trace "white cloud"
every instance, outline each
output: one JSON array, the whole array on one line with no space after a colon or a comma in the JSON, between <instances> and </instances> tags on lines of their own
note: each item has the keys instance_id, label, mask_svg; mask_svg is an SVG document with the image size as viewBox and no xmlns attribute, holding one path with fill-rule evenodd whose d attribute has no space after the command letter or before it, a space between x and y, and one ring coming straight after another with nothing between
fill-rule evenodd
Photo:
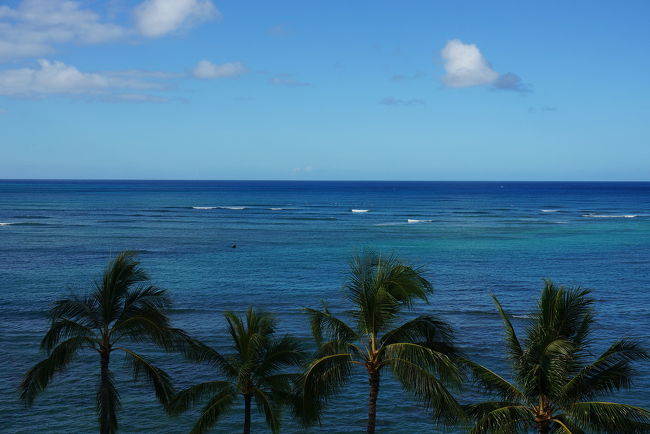
<instances>
[{"instance_id":1,"label":"white cloud","mask_svg":"<svg viewBox=\"0 0 650 434\"><path fill-rule=\"evenodd\" d=\"M205 79L211 79L233 77L243 74L247 71L246 67L240 62L233 62L221 64L215 64L207 60L200 60L192 72L196 78Z\"/></svg>"},{"instance_id":2,"label":"white cloud","mask_svg":"<svg viewBox=\"0 0 650 434\"><path fill-rule=\"evenodd\" d=\"M498 90L508 90L520 92L526 92L530 91L529 86L523 83L522 79L517 75L513 73L500 74L494 70L475 44L466 44L456 38L447 42L441 53L443 64L446 74L441 80L447 87L458 88L486 85L492 85L493 89Z\"/></svg>"},{"instance_id":3,"label":"white cloud","mask_svg":"<svg viewBox=\"0 0 650 434\"><path fill-rule=\"evenodd\" d=\"M293 172L296 173L304 172L308 173L313 171L314 170L312 166L307 166L303 167L297 167L293 169Z\"/></svg>"},{"instance_id":4,"label":"white cloud","mask_svg":"<svg viewBox=\"0 0 650 434\"><path fill-rule=\"evenodd\" d=\"M128 34L128 30L116 24L103 22L99 14L89 9L85 9L81 2L69 0L24 0L14 8L6 6L0 6L0 61L24 57L39 56L53 52L55 44L66 43L89 44L103 43L119 39Z\"/></svg>"},{"instance_id":5,"label":"white cloud","mask_svg":"<svg viewBox=\"0 0 650 434\"><path fill-rule=\"evenodd\" d=\"M142 90L161 89L167 87L164 83L136 78L119 76L114 73L82 72L76 68L60 62L40 59L37 68L25 68L0 71L0 95L22 97L43 97L51 95L69 95L120 96L114 91L129 89L138 89Z\"/></svg>"},{"instance_id":6,"label":"white cloud","mask_svg":"<svg viewBox=\"0 0 650 434\"><path fill-rule=\"evenodd\" d=\"M448 41L441 54L446 74L443 78L444 84L450 87L467 87L494 83L500 75L493 70L476 45L472 44L465 44L457 39Z\"/></svg>"},{"instance_id":7,"label":"white cloud","mask_svg":"<svg viewBox=\"0 0 650 434\"><path fill-rule=\"evenodd\" d=\"M146 0L135 9L135 16L137 28L144 36L153 38L163 36L167 34L183 28L188 28L199 23L222 16L210 0Z\"/></svg>"}]
</instances>

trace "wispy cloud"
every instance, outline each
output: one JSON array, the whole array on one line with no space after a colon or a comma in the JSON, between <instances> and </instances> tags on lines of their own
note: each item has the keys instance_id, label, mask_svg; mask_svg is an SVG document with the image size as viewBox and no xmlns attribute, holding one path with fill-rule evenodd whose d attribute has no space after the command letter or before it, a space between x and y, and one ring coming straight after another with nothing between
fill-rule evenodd
<instances>
[{"instance_id":1,"label":"wispy cloud","mask_svg":"<svg viewBox=\"0 0 650 434\"><path fill-rule=\"evenodd\" d=\"M530 86L524 83L521 78L517 75L513 73L507 73L499 76L497 80L492 84L496 90L507 90L519 92L530 92L531 90Z\"/></svg>"},{"instance_id":2,"label":"wispy cloud","mask_svg":"<svg viewBox=\"0 0 650 434\"><path fill-rule=\"evenodd\" d=\"M313 85L309 82L305 82L294 79L289 76L285 75L273 77L270 79L270 83L277 86L298 87L305 87Z\"/></svg>"},{"instance_id":3,"label":"wispy cloud","mask_svg":"<svg viewBox=\"0 0 650 434\"><path fill-rule=\"evenodd\" d=\"M313 171L314 170L312 166L306 166L304 167L297 167L293 169L293 172L296 173L308 173Z\"/></svg>"},{"instance_id":4,"label":"wispy cloud","mask_svg":"<svg viewBox=\"0 0 650 434\"><path fill-rule=\"evenodd\" d=\"M192 71L194 77L201 79L211 79L235 77L243 74L247 72L247 68L240 62L232 62L221 64L216 64L206 60L200 60Z\"/></svg>"},{"instance_id":5,"label":"wispy cloud","mask_svg":"<svg viewBox=\"0 0 650 434\"><path fill-rule=\"evenodd\" d=\"M536 113L537 111L544 112L552 112L557 111L557 107L553 106L543 106L538 109L537 107L532 107L532 106L528 108L528 112L531 113Z\"/></svg>"},{"instance_id":6,"label":"wispy cloud","mask_svg":"<svg viewBox=\"0 0 650 434\"><path fill-rule=\"evenodd\" d=\"M390 77L390 80L394 82L402 82L415 80L420 79L426 77L426 73L420 71L412 74L395 74Z\"/></svg>"},{"instance_id":7,"label":"wispy cloud","mask_svg":"<svg viewBox=\"0 0 650 434\"><path fill-rule=\"evenodd\" d=\"M83 97L105 101L165 102L178 99L171 99L167 97L134 91L168 91L174 88L174 80L191 78L210 79L233 77L243 74L248 70L240 62L226 63L218 65L207 61L202 61L190 72L181 73L158 71L140 70L104 71L86 72L62 62L39 59L34 65L24 68L0 70L0 95L22 98L42 98L53 96Z\"/></svg>"},{"instance_id":8,"label":"wispy cloud","mask_svg":"<svg viewBox=\"0 0 650 434\"><path fill-rule=\"evenodd\" d=\"M0 108L0 115L3 114L8 113L8 110L4 109L5 108Z\"/></svg>"},{"instance_id":9,"label":"wispy cloud","mask_svg":"<svg viewBox=\"0 0 650 434\"><path fill-rule=\"evenodd\" d=\"M282 25L277 25L270 28L269 31L270 34L277 37L282 37L287 36L289 32L288 31L286 27Z\"/></svg>"},{"instance_id":10,"label":"wispy cloud","mask_svg":"<svg viewBox=\"0 0 650 434\"><path fill-rule=\"evenodd\" d=\"M421 106L426 104L425 100L417 99L402 99L391 97L386 97L379 101L379 104L383 105L392 106Z\"/></svg>"},{"instance_id":11,"label":"wispy cloud","mask_svg":"<svg viewBox=\"0 0 650 434\"><path fill-rule=\"evenodd\" d=\"M222 17L221 14L210 0L146 0L135 9L134 14L137 28L144 36L153 38L163 36L181 29L187 29L203 22Z\"/></svg>"},{"instance_id":12,"label":"wispy cloud","mask_svg":"<svg viewBox=\"0 0 650 434\"><path fill-rule=\"evenodd\" d=\"M37 67L6 70L0 71L0 95L19 97L44 97L56 95L78 96L82 95L104 97L108 96L119 97L122 93L116 91L133 90L157 90L167 88L168 84L157 81L127 76L120 76L119 72L82 72L75 67L59 62L40 59ZM134 94L129 92L125 98L134 99ZM141 101L145 96L140 96Z\"/></svg>"},{"instance_id":13,"label":"wispy cloud","mask_svg":"<svg viewBox=\"0 0 650 434\"><path fill-rule=\"evenodd\" d=\"M490 64L475 44L466 44L456 38L447 42L441 53L441 57L446 74L442 77L442 81L445 86L453 88L460 88L487 85L491 85L495 90L508 90L512 91L525 92L530 90L529 86L524 84L521 78L517 75L513 73L500 74L494 70Z\"/></svg>"}]
</instances>

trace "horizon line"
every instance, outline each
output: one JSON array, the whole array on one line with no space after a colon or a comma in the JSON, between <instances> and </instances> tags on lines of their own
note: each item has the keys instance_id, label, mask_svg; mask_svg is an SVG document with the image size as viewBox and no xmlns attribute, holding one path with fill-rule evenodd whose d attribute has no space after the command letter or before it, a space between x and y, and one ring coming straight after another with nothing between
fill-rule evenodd
<instances>
[{"instance_id":1,"label":"horizon line","mask_svg":"<svg viewBox=\"0 0 650 434\"><path fill-rule=\"evenodd\" d=\"M305 179L193 179L171 178L0 178L0 182L15 181L74 181L81 182L104 181L139 182L238 182L378 182L431 183L650 183L650 180L534 180L536 179L528 180L410 180L388 179L315 179L311 180Z\"/></svg>"}]
</instances>

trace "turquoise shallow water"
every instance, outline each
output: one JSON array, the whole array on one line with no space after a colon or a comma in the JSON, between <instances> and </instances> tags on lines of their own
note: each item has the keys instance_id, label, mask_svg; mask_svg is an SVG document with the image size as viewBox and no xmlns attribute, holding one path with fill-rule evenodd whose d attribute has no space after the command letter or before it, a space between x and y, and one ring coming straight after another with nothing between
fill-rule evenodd
<instances>
[{"instance_id":1,"label":"turquoise shallow water","mask_svg":"<svg viewBox=\"0 0 650 434\"><path fill-rule=\"evenodd\" d=\"M16 387L24 370L39 359L38 343L47 326L43 315L52 301L74 289L84 289L100 274L110 255L123 249L137 249L154 282L170 290L175 303L174 323L216 346L224 346L223 310L244 310L250 303L278 314L282 330L308 338L308 328L301 306L316 306L325 298L335 310L345 309L340 292L349 256L365 247L396 253L407 261L426 267L437 292L428 306L418 306L418 311L438 313L455 325L460 345L481 363L504 369L503 331L488 294L496 293L521 327L534 304L544 278L592 288L598 302L598 332L594 337L596 350L618 336L635 336L650 346L650 183L460 183L334 182L0 181L0 431L5 432L95 432L94 400L97 360L81 357L69 372L59 376L32 409L24 409L17 400ZM194 417L190 414L172 420L164 415L147 389L132 384L118 360L116 365L123 401L122 432L188 433ZM383 433L432 431L427 415L387 378L380 393L379 426ZM359 432L364 429L366 392L363 375L332 403L320 426L311 432ZM172 356L144 349L183 386L210 377L210 371ZM641 366L635 389L618 395L620 400L650 407L650 366ZM241 417L237 413L219 425L219 432L239 431ZM305 432L286 418L284 432ZM369 210L354 214L351 209Z\"/></svg>"}]
</instances>

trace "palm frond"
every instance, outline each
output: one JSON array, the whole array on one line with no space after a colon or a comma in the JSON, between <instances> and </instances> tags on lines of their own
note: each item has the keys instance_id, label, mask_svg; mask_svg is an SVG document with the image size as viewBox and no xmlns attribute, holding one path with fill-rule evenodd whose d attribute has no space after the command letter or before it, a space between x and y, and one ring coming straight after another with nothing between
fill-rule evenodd
<instances>
[{"instance_id":1,"label":"palm frond","mask_svg":"<svg viewBox=\"0 0 650 434\"><path fill-rule=\"evenodd\" d=\"M340 392L344 384L349 380L354 362L351 354L347 353L333 354L322 357L312 362L303 375L301 382L303 397L296 411L304 423L309 424L317 421L322 407L331 397Z\"/></svg>"},{"instance_id":2,"label":"palm frond","mask_svg":"<svg viewBox=\"0 0 650 434\"><path fill-rule=\"evenodd\" d=\"M490 433L499 434L526 432L534 421L534 415L531 410L525 406L514 403L506 402L487 402L481 404L466 406L467 413L477 419L476 423L472 427L468 432L471 434L486 434Z\"/></svg>"},{"instance_id":3,"label":"palm frond","mask_svg":"<svg viewBox=\"0 0 650 434\"><path fill-rule=\"evenodd\" d=\"M280 431L280 408L272 402L271 397L261 389L257 388L254 391L254 397L258 410L265 415L265 419L267 424L273 433L276 434Z\"/></svg>"},{"instance_id":4,"label":"palm frond","mask_svg":"<svg viewBox=\"0 0 650 434\"><path fill-rule=\"evenodd\" d=\"M496 296L492 295L493 302L496 306L505 328L506 334L506 342L507 342L511 360L516 361L520 359L523 354L523 350L515 331L510 320L509 315L505 311Z\"/></svg>"},{"instance_id":5,"label":"palm frond","mask_svg":"<svg viewBox=\"0 0 650 434\"><path fill-rule=\"evenodd\" d=\"M125 251L120 253L110 262L105 270L101 280L96 285L95 297L97 302L101 309L101 319L106 325L116 320L121 310L120 306L126 297L129 290L136 284L147 281L149 278L136 259L137 252L132 251Z\"/></svg>"},{"instance_id":6,"label":"palm frond","mask_svg":"<svg viewBox=\"0 0 650 434\"><path fill-rule=\"evenodd\" d=\"M553 429L552 434L585 434L585 432L579 427L574 424L570 421L565 418L564 415L559 415L549 420L552 422L551 426Z\"/></svg>"},{"instance_id":7,"label":"palm frond","mask_svg":"<svg viewBox=\"0 0 650 434\"><path fill-rule=\"evenodd\" d=\"M132 310L131 315L120 320L119 322L115 322L109 332L111 342L116 343L126 339L133 342L151 342L167 350L173 350L177 349L175 345L177 342L175 333L169 325L169 320L166 312L154 311L143 309L138 312Z\"/></svg>"},{"instance_id":8,"label":"palm frond","mask_svg":"<svg viewBox=\"0 0 650 434\"><path fill-rule=\"evenodd\" d=\"M163 406L167 409L175 393L173 385L169 375L146 359L142 356L126 348L116 347L115 349L122 350L127 356L126 360L132 367L134 380L138 380L143 377L154 389L156 397Z\"/></svg>"},{"instance_id":9,"label":"palm frond","mask_svg":"<svg viewBox=\"0 0 650 434\"><path fill-rule=\"evenodd\" d=\"M510 400L516 400L523 399L523 394L512 384L508 381L491 370L475 362L466 359L462 359L462 364L469 368L476 382L479 384L481 388L489 392L495 393L504 398Z\"/></svg>"},{"instance_id":10,"label":"palm frond","mask_svg":"<svg viewBox=\"0 0 650 434\"><path fill-rule=\"evenodd\" d=\"M19 387L21 400L28 406L32 404L37 395L46 389L55 374L66 369L78 351L84 347L91 347L95 345L95 341L83 336L76 336L60 343L51 351L47 358L33 366L24 376Z\"/></svg>"},{"instance_id":11,"label":"palm frond","mask_svg":"<svg viewBox=\"0 0 650 434\"><path fill-rule=\"evenodd\" d=\"M235 392L230 382L224 381L207 381L209 382L200 383L183 390L175 395L169 406L169 412L173 415L177 415L186 411L208 396L215 396L225 391L226 391L234 396Z\"/></svg>"},{"instance_id":12,"label":"palm frond","mask_svg":"<svg viewBox=\"0 0 650 434\"><path fill-rule=\"evenodd\" d=\"M458 423L464 416L463 409L441 381L425 366L413 360L413 358L408 359L395 356L385 359L384 363L390 367L394 376L398 379L404 388L412 393L416 399L427 407L433 410L433 417L436 422L441 422L452 425Z\"/></svg>"},{"instance_id":13,"label":"palm frond","mask_svg":"<svg viewBox=\"0 0 650 434\"><path fill-rule=\"evenodd\" d=\"M89 327L76 321L65 318L58 318L53 321L41 342L41 348L49 352L63 339L67 339L73 337L81 337L92 338L95 332Z\"/></svg>"},{"instance_id":14,"label":"palm frond","mask_svg":"<svg viewBox=\"0 0 650 434\"><path fill-rule=\"evenodd\" d=\"M237 369L228 358L209 346L197 340L190 339L186 339L179 345L179 349L183 355L191 361L208 363L228 378L236 378L238 375Z\"/></svg>"},{"instance_id":15,"label":"palm frond","mask_svg":"<svg viewBox=\"0 0 650 434\"><path fill-rule=\"evenodd\" d=\"M332 315L325 304L322 311L309 308L305 308L310 320L311 330L317 346L321 346L324 341L329 341L350 342L358 337L354 330L343 321Z\"/></svg>"},{"instance_id":16,"label":"palm frond","mask_svg":"<svg viewBox=\"0 0 650 434\"><path fill-rule=\"evenodd\" d=\"M365 252L360 255L353 257L351 262L348 280L345 286L346 295L358 308L352 313L358 324L358 329L370 335L376 335L389 326L402 308L410 308L416 299L427 300L427 296L432 292L432 286L423 276L423 270L407 266L403 264L393 256L383 257L373 252Z\"/></svg>"},{"instance_id":17,"label":"palm frond","mask_svg":"<svg viewBox=\"0 0 650 434\"><path fill-rule=\"evenodd\" d=\"M565 417L569 420L589 431L625 433L646 433L650 432L650 411L642 408L629 405L609 402L580 402L566 407Z\"/></svg>"},{"instance_id":18,"label":"palm frond","mask_svg":"<svg viewBox=\"0 0 650 434\"><path fill-rule=\"evenodd\" d=\"M563 400L567 402L574 402L582 399L591 398L604 394L608 394L623 388L630 388L634 372L632 362L649 359L648 355L639 343L626 339L622 339L613 344L594 362L582 368L580 372L565 385L561 395Z\"/></svg>"},{"instance_id":19,"label":"palm frond","mask_svg":"<svg viewBox=\"0 0 650 434\"><path fill-rule=\"evenodd\" d=\"M236 398L236 396L231 389L225 389L215 395L202 410L199 418L191 430L190 434L203 434L212 428L219 420L232 406Z\"/></svg>"},{"instance_id":20,"label":"palm frond","mask_svg":"<svg viewBox=\"0 0 650 434\"><path fill-rule=\"evenodd\" d=\"M432 315L421 315L384 334L380 340L384 346L396 343L416 343L436 351L442 352L450 356L455 356L459 353L455 347L454 343L453 329L448 323Z\"/></svg>"},{"instance_id":21,"label":"palm frond","mask_svg":"<svg viewBox=\"0 0 650 434\"><path fill-rule=\"evenodd\" d=\"M73 321L87 327L94 328L99 327L101 320L99 316L99 306L94 297L73 295L73 296L56 301L49 312L50 319L54 322L60 319L65 319Z\"/></svg>"},{"instance_id":22,"label":"palm frond","mask_svg":"<svg viewBox=\"0 0 650 434\"><path fill-rule=\"evenodd\" d=\"M306 355L305 349L299 340L293 337L286 335L277 340L275 339L269 341L263 354L254 370L253 375L257 378L262 378L271 375L281 369L300 366L305 359Z\"/></svg>"},{"instance_id":23,"label":"palm frond","mask_svg":"<svg viewBox=\"0 0 650 434\"><path fill-rule=\"evenodd\" d=\"M457 363L447 355L418 344L404 342L391 344L384 347L383 352L382 363L389 364L394 367L393 360L395 360L399 363L406 361L438 375L441 380L455 387L459 387L463 381L463 374Z\"/></svg>"}]
</instances>

